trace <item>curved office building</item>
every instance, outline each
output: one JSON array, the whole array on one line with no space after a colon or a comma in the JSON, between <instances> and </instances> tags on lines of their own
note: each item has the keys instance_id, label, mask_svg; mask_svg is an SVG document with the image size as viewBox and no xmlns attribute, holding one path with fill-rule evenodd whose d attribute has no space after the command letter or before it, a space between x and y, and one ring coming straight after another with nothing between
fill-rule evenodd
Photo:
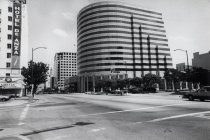
<instances>
[{"instance_id":1,"label":"curved office building","mask_svg":"<svg viewBox=\"0 0 210 140\"><path fill-rule=\"evenodd\" d=\"M168 41L164 27L164 23L162 19L162 13L139 7L137 7L123 3L115 2L96 2L98 3L91 4L83 8L79 13L77 18L78 54L78 75L81 76L86 74L103 75L108 75L112 73L123 74L128 74L128 77L140 77L150 72L150 73L163 75L163 71L167 68L172 68L172 60L170 54L170 49L168 45Z\"/></svg>"}]
</instances>

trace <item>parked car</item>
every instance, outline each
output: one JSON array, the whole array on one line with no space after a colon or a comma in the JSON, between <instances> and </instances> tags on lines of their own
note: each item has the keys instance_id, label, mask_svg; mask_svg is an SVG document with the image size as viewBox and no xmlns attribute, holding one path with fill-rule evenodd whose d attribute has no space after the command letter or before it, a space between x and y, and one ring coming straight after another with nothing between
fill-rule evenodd
<instances>
[{"instance_id":1,"label":"parked car","mask_svg":"<svg viewBox=\"0 0 210 140\"><path fill-rule=\"evenodd\" d=\"M200 89L196 91L192 92L187 92L184 96L183 94L183 98L187 98L191 101L195 100L193 99L197 99L201 100L199 101L210 100L210 86L205 86Z\"/></svg>"},{"instance_id":2,"label":"parked car","mask_svg":"<svg viewBox=\"0 0 210 140\"><path fill-rule=\"evenodd\" d=\"M0 101L5 102L3 101L7 101L12 98L10 97L12 96L5 95L0 95Z\"/></svg>"},{"instance_id":3,"label":"parked car","mask_svg":"<svg viewBox=\"0 0 210 140\"><path fill-rule=\"evenodd\" d=\"M154 87L146 87L148 88L144 87L143 90L144 92L155 93L156 93L156 88Z\"/></svg>"},{"instance_id":4,"label":"parked car","mask_svg":"<svg viewBox=\"0 0 210 140\"><path fill-rule=\"evenodd\" d=\"M143 93L143 89L141 88L131 88L127 91L130 93L134 94Z\"/></svg>"},{"instance_id":5,"label":"parked car","mask_svg":"<svg viewBox=\"0 0 210 140\"><path fill-rule=\"evenodd\" d=\"M124 95L128 93L128 91L126 90L121 90L115 89L117 90L112 90L107 92L107 93L119 95Z\"/></svg>"}]
</instances>

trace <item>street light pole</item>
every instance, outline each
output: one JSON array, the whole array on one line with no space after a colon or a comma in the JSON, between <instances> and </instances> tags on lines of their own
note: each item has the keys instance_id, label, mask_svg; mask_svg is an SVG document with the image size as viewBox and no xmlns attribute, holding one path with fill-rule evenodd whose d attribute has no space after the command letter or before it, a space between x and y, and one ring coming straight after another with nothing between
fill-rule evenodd
<instances>
[{"instance_id":1,"label":"street light pole","mask_svg":"<svg viewBox=\"0 0 210 140\"><path fill-rule=\"evenodd\" d=\"M180 49L176 49L173 51L179 51L177 50L182 51L184 51L186 53L187 61L187 68L189 71L189 65L188 54L187 50Z\"/></svg>"},{"instance_id":2,"label":"street light pole","mask_svg":"<svg viewBox=\"0 0 210 140\"><path fill-rule=\"evenodd\" d=\"M34 64L33 59L33 55L34 51L42 48L43 49L48 49L45 47L39 47L35 48L32 48L32 66L31 64L32 71L31 76L32 86L31 93L33 98L34 96L34 92L33 94L34 86L34 82L33 69L33 64L34 66L33 62Z\"/></svg>"}]
</instances>

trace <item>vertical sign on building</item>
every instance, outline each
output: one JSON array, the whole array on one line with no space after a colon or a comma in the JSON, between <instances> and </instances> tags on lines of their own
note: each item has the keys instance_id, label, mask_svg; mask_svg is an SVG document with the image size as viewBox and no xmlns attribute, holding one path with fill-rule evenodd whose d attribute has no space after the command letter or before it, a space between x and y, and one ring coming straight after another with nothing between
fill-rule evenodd
<instances>
[{"instance_id":1,"label":"vertical sign on building","mask_svg":"<svg viewBox=\"0 0 210 140\"><path fill-rule=\"evenodd\" d=\"M12 51L12 58L11 62L12 74L20 74L20 57L21 41L21 3L14 2L13 5L13 34Z\"/></svg>"},{"instance_id":2,"label":"vertical sign on building","mask_svg":"<svg viewBox=\"0 0 210 140\"><path fill-rule=\"evenodd\" d=\"M26 0L19 0L24 4L26 4Z\"/></svg>"}]
</instances>

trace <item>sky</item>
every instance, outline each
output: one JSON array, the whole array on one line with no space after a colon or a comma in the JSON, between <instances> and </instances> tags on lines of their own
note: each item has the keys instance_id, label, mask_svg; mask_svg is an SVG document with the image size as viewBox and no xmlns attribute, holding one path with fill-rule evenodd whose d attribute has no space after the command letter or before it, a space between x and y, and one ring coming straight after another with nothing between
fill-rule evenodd
<instances>
[{"instance_id":1,"label":"sky","mask_svg":"<svg viewBox=\"0 0 210 140\"><path fill-rule=\"evenodd\" d=\"M28 5L29 39L29 61L31 58L31 48L42 47L47 47L47 49L39 49L34 52L34 61L38 62L39 61L49 64L50 67L53 67L54 55L58 52L77 52L77 14L83 7L95 2L103 1L105 0L27 0ZM199 52L201 54L206 53L210 51L210 0L128 0L114 0L130 3L136 5L140 5L144 7L152 10L156 10L162 12L169 45L171 52L172 60L174 64L185 62L185 64L187 60L185 52L181 51L173 51L176 49L182 49L188 51L190 66L194 51L195 52Z\"/></svg>"}]
</instances>

